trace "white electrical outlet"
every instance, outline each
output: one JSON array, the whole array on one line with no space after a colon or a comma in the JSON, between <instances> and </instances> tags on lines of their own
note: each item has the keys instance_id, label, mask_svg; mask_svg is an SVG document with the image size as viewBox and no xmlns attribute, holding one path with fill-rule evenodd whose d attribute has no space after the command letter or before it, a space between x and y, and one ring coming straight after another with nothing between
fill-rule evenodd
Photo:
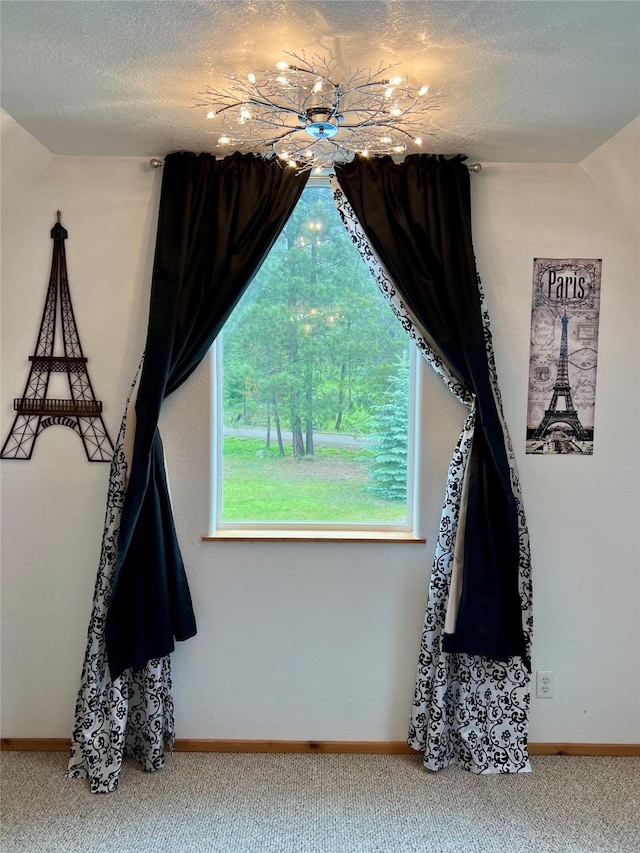
<instances>
[{"instance_id":1,"label":"white electrical outlet","mask_svg":"<svg viewBox=\"0 0 640 853\"><path fill-rule=\"evenodd\" d=\"M554 692L554 688L553 671L536 671L536 698L553 698Z\"/></svg>"}]
</instances>

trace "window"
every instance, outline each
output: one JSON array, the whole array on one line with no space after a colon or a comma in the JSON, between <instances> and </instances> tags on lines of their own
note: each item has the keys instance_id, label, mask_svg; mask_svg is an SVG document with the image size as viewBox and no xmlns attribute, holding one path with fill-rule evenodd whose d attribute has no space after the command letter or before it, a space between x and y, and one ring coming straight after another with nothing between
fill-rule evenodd
<instances>
[{"instance_id":1,"label":"window","mask_svg":"<svg viewBox=\"0 0 640 853\"><path fill-rule=\"evenodd\" d=\"M375 284L341 222L329 185L310 180L283 232L224 327L215 348L216 401L214 423L214 524L217 538L230 534L235 538L255 533L289 538L302 531L328 538L349 532L355 538L411 537L413 525L414 347Z\"/></svg>"}]
</instances>

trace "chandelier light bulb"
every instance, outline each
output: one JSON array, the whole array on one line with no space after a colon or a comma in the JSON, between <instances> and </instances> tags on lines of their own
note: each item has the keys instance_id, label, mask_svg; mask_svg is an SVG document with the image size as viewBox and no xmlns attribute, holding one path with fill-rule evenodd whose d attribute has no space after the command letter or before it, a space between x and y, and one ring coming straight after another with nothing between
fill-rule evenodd
<instances>
[{"instance_id":1,"label":"chandelier light bulb","mask_svg":"<svg viewBox=\"0 0 640 853\"><path fill-rule=\"evenodd\" d=\"M332 168L335 163L349 162L357 155L365 157L402 154L422 145L423 137L431 132L426 124L426 113L439 108L441 92L430 93L428 85L414 90L403 76L388 76L391 67L380 66L376 72L366 67L339 75L336 61L331 57L313 56L309 61L304 54L288 53L293 62L280 61L272 71L258 71L239 76L228 75L224 89L208 88L196 105L206 108L207 119L216 119L215 132L218 147L256 154L267 157L275 155L283 165L303 171Z\"/></svg>"}]
</instances>

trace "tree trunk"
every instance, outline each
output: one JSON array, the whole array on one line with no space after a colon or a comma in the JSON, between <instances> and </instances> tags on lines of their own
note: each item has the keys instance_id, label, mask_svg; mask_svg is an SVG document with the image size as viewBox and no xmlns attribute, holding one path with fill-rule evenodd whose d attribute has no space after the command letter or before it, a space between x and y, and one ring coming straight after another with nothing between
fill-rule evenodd
<instances>
[{"instance_id":1,"label":"tree trunk","mask_svg":"<svg viewBox=\"0 0 640 853\"><path fill-rule=\"evenodd\" d=\"M305 383L305 407L306 445L305 452L307 456L314 456L313 419L313 365L310 359L308 359L306 368Z\"/></svg>"},{"instance_id":2,"label":"tree trunk","mask_svg":"<svg viewBox=\"0 0 640 853\"><path fill-rule=\"evenodd\" d=\"M284 446L283 442L279 412L276 404L274 399L274 417L278 444L279 454L283 458L285 455Z\"/></svg>"},{"instance_id":3,"label":"tree trunk","mask_svg":"<svg viewBox=\"0 0 640 853\"><path fill-rule=\"evenodd\" d=\"M267 402L267 418L266 439L265 446L268 451L270 449L271 437L271 404L269 400Z\"/></svg>"},{"instance_id":4,"label":"tree trunk","mask_svg":"<svg viewBox=\"0 0 640 853\"><path fill-rule=\"evenodd\" d=\"M301 419L299 414L292 414L291 422L292 434L293 453L294 457L299 458L304 456L304 446Z\"/></svg>"},{"instance_id":5,"label":"tree trunk","mask_svg":"<svg viewBox=\"0 0 640 853\"><path fill-rule=\"evenodd\" d=\"M293 456L297 458L304 456L304 445L300 413L299 392L294 386L291 390L290 405ZM287 227L284 232L287 240L289 269L288 294L288 306L294 317L297 310L297 296L296 279L293 262L294 234ZM289 357L289 368L291 375L297 378L299 371L298 330L295 322L291 323L288 345Z\"/></svg>"},{"instance_id":6,"label":"tree trunk","mask_svg":"<svg viewBox=\"0 0 640 853\"><path fill-rule=\"evenodd\" d=\"M249 386L247 381L245 380L243 384L243 413L242 415L243 419L243 423L248 423L248 410L247 401L250 390Z\"/></svg>"},{"instance_id":7,"label":"tree trunk","mask_svg":"<svg viewBox=\"0 0 640 853\"><path fill-rule=\"evenodd\" d=\"M346 364L343 360L341 368L341 372L339 384L338 405L338 412L335 424L335 430L340 431L342 422L344 407L344 383L346 376Z\"/></svg>"}]
</instances>

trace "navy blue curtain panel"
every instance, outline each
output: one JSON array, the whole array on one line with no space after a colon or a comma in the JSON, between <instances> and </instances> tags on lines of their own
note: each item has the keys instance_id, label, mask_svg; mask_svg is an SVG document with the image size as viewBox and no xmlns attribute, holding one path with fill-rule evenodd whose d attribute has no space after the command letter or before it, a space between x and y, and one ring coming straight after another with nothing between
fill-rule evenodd
<instances>
[{"instance_id":1,"label":"navy blue curtain panel","mask_svg":"<svg viewBox=\"0 0 640 853\"><path fill-rule=\"evenodd\" d=\"M491 387L475 258L472 243L469 173L462 158L447 159L425 155L414 155L397 164L390 157L372 158L356 157L353 162L336 166L336 177L370 243L404 301L429 334L453 373L476 398L476 422L470 460L468 505L465 530L463 580L455 632L444 636L444 651L482 655L492 660L505 661L512 655L526 655L519 590L519 544L517 510L512 489L503 428Z\"/></svg>"},{"instance_id":2,"label":"navy blue curtain panel","mask_svg":"<svg viewBox=\"0 0 640 853\"><path fill-rule=\"evenodd\" d=\"M112 681L126 669L140 670L150 660L173 652L175 640L184 640L197 633L190 593L176 533L167 486L161 438L157 426L163 399L183 384L203 359L249 282L257 272L298 201L308 176L282 167L278 161L238 154L219 160L208 154L174 153L165 158L144 363L137 396L134 448L119 534L117 562L105 627L106 646Z\"/></svg>"}]
</instances>

